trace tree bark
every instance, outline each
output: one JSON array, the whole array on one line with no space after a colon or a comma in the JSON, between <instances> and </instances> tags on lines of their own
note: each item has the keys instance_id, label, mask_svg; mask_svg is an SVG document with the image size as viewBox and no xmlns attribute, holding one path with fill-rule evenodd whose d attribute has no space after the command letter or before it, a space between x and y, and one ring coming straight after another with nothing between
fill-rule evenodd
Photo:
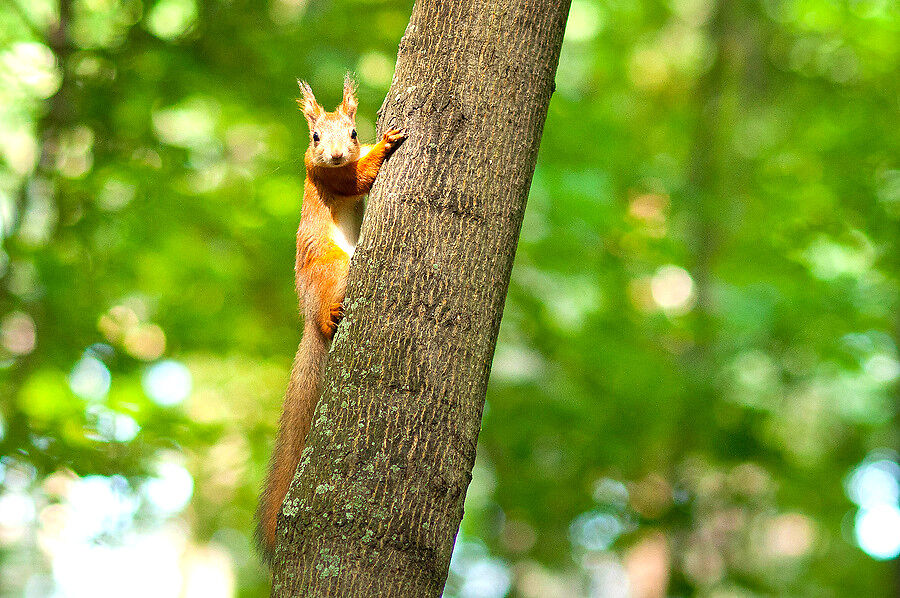
<instances>
[{"instance_id":1,"label":"tree bark","mask_svg":"<svg viewBox=\"0 0 900 598\"><path fill-rule=\"evenodd\" d=\"M438 597L442 592L472 470L489 372L525 205L559 57L570 0L417 0L400 46L393 84L379 115L379 128L404 127L410 136L382 168L368 204L344 302L346 314L333 343L313 427L279 519L272 596L334 597L342 596Z\"/></svg>"}]
</instances>

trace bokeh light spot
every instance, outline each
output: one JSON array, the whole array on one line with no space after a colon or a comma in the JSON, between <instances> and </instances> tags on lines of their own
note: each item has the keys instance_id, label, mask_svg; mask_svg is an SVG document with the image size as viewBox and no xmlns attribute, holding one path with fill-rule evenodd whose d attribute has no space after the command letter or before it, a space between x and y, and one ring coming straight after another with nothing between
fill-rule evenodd
<instances>
[{"instance_id":1,"label":"bokeh light spot","mask_svg":"<svg viewBox=\"0 0 900 598\"><path fill-rule=\"evenodd\" d=\"M896 505L880 504L873 507L861 509L857 514L855 522L855 532L856 540L861 549L873 558L880 560L888 560L900 556L900 510Z\"/></svg>"},{"instance_id":2,"label":"bokeh light spot","mask_svg":"<svg viewBox=\"0 0 900 598\"><path fill-rule=\"evenodd\" d=\"M154 5L147 18L147 28L155 35L164 39L172 39L186 33L194 24L197 18L197 10L196 3L192 0L161 0Z\"/></svg>"},{"instance_id":3,"label":"bokeh light spot","mask_svg":"<svg viewBox=\"0 0 900 598\"><path fill-rule=\"evenodd\" d=\"M141 428L133 418L124 414L116 414L114 420L114 426L113 435L114 439L120 442L128 442L136 437Z\"/></svg>"},{"instance_id":4,"label":"bokeh light spot","mask_svg":"<svg viewBox=\"0 0 900 598\"><path fill-rule=\"evenodd\" d=\"M878 353L868 358L864 364L864 369L868 375L877 382L882 383L889 383L895 381L900 375L900 362L892 356L884 353Z\"/></svg>"},{"instance_id":5,"label":"bokeh light spot","mask_svg":"<svg viewBox=\"0 0 900 598\"><path fill-rule=\"evenodd\" d=\"M165 406L172 406L183 402L190 394L192 387L192 377L187 367L175 360L165 360L150 366L146 371L142 380L143 387L147 395L157 404Z\"/></svg>"},{"instance_id":6,"label":"bokeh light spot","mask_svg":"<svg viewBox=\"0 0 900 598\"><path fill-rule=\"evenodd\" d=\"M602 505L622 510L628 505L629 499L629 492L625 484L618 480L606 477L598 479L594 484L593 491L593 497L596 502Z\"/></svg>"},{"instance_id":7,"label":"bokeh light spot","mask_svg":"<svg viewBox=\"0 0 900 598\"><path fill-rule=\"evenodd\" d=\"M460 594L461 598L501 598L508 593L511 582L511 576L508 568L500 561L496 559L483 559L473 564L467 572Z\"/></svg>"},{"instance_id":8,"label":"bokeh light spot","mask_svg":"<svg viewBox=\"0 0 900 598\"><path fill-rule=\"evenodd\" d=\"M121 476L108 476L93 475L78 479L72 484L67 497L69 507L77 516L67 518L63 533L70 541L87 542L104 535L118 535L130 526L138 507L138 502L125 479Z\"/></svg>"},{"instance_id":9,"label":"bokeh light spot","mask_svg":"<svg viewBox=\"0 0 900 598\"><path fill-rule=\"evenodd\" d=\"M184 466L172 461L164 461L157 466L156 476L149 479L142 487L142 492L157 511L162 515L167 516L177 514L186 506L193 494L194 485L193 478Z\"/></svg>"},{"instance_id":10,"label":"bokeh light spot","mask_svg":"<svg viewBox=\"0 0 900 598\"><path fill-rule=\"evenodd\" d=\"M51 49L44 44L27 41L13 43L9 50L0 55L0 70L8 72L14 82L25 91L39 98L46 98L52 95L59 87L61 80L61 76L56 67L56 59Z\"/></svg>"},{"instance_id":11,"label":"bokeh light spot","mask_svg":"<svg viewBox=\"0 0 900 598\"><path fill-rule=\"evenodd\" d=\"M657 270L650 283L652 297L655 303L664 310L676 314L685 313L691 309L694 298L694 281L688 272L683 268L672 265L666 265Z\"/></svg>"},{"instance_id":12,"label":"bokeh light spot","mask_svg":"<svg viewBox=\"0 0 900 598\"><path fill-rule=\"evenodd\" d=\"M0 324L0 344L11 353L18 355L25 355L32 352L36 343L36 328L34 322L30 316L22 312L14 312L5 316Z\"/></svg>"},{"instance_id":13,"label":"bokeh light spot","mask_svg":"<svg viewBox=\"0 0 900 598\"><path fill-rule=\"evenodd\" d=\"M154 324L144 324L131 328L126 332L124 340L124 346L127 352L134 357L146 361L151 361L162 356L165 350L166 342L166 338L162 329L158 326Z\"/></svg>"},{"instance_id":14,"label":"bokeh light spot","mask_svg":"<svg viewBox=\"0 0 900 598\"><path fill-rule=\"evenodd\" d=\"M214 134L219 114L219 104L212 100L200 97L194 97L176 106L154 112L152 116L152 122L155 133L160 140L170 145L194 149L198 149L211 146L214 141Z\"/></svg>"},{"instance_id":15,"label":"bokeh light spot","mask_svg":"<svg viewBox=\"0 0 900 598\"><path fill-rule=\"evenodd\" d=\"M87 400L103 400L109 391L111 383L111 374L105 364L99 359L91 355L86 354L73 368L68 379L71 390L80 397Z\"/></svg>"},{"instance_id":16,"label":"bokeh light spot","mask_svg":"<svg viewBox=\"0 0 900 598\"><path fill-rule=\"evenodd\" d=\"M7 544L21 538L26 528L33 520L35 516L35 505L33 499L27 494L19 492L6 492L0 495L0 544Z\"/></svg>"},{"instance_id":17,"label":"bokeh light spot","mask_svg":"<svg viewBox=\"0 0 900 598\"><path fill-rule=\"evenodd\" d=\"M849 498L863 509L873 507L881 504L896 505L900 497L900 467L895 462L888 459L881 459L876 461L863 464L854 471L847 484L847 493Z\"/></svg>"},{"instance_id":18,"label":"bokeh light spot","mask_svg":"<svg viewBox=\"0 0 900 598\"><path fill-rule=\"evenodd\" d=\"M625 531L621 521L614 515L598 511L590 511L577 517L570 526L570 535L573 542L585 549L594 551L607 550L620 535Z\"/></svg>"}]
</instances>

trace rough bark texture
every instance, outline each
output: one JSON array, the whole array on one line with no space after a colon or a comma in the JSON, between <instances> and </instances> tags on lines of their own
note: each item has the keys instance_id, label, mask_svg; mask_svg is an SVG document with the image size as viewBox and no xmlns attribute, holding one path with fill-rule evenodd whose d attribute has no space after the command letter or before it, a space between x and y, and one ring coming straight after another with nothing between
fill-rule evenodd
<instances>
[{"instance_id":1,"label":"rough bark texture","mask_svg":"<svg viewBox=\"0 0 900 598\"><path fill-rule=\"evenodd\" d=\"M345 301L346 315L333 344L312 431L280 516L274 569L273 597L438 597L442 593L474 460L487 382L525 204L556 70L570 0L419 0L400 46L394 82L380 114L379 127L405 127L410 136L382 169L368 204Z\"/></svg>"}]
</instances>

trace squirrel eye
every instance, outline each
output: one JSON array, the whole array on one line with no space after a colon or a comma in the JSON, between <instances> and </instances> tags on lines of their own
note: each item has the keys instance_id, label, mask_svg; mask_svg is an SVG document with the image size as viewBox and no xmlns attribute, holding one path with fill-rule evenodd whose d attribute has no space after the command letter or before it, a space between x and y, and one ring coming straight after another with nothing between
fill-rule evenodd
<instances>
[{"instance_id":1,"label":"squirrel eye","mask_svg":"<svg viewBox=\"0 0 900 598\"><path fill-rule=\"evenodd\" d=\"M316 132L313 133L313 138L314 142L318 143L320 140L319 134Z\"/></svg>"},{"instance_id":2,"label":"squirrel eye","mask_svg":"<svg viewBox=\"0 0 900 598\"><path fill-rule=\"evenodd\" d=\"M357 137L357 133L355 129L354 128L351 132L351 139L356 139Z\"/></svg>"}]
</instances>

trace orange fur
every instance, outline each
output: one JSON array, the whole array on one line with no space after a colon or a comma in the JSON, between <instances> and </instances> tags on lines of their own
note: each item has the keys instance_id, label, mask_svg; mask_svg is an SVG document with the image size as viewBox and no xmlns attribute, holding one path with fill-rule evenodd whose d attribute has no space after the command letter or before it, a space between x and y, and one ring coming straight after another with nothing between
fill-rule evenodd
<instances>
[{"instance_id":1,"label":"orange fur","mask_svg":"<svg viewBox=\"0 0 900 598\"><path fill-rule=\"evenodd\" d=\"M273 556L279 512L296 470L319 396L322 370L328 348L343 314L342 302L345 294L350 258L358 238L362 211L361 198L368 193L385 158L406 136L399 130L388 131L375 146L362 147L356 138L354 124L357 103L352 80L348 77L345 81L343 101L334 112L328 113L317 103L308 85L300 83L303 97L298 101L310 127L310 145L305 155L306 177L300 223L297 234L296 273L296 288L305 318L303 336L293 365L276 442L258 511L257 536L265 557L268 561Z\"/></svg>"}]
</instances>

